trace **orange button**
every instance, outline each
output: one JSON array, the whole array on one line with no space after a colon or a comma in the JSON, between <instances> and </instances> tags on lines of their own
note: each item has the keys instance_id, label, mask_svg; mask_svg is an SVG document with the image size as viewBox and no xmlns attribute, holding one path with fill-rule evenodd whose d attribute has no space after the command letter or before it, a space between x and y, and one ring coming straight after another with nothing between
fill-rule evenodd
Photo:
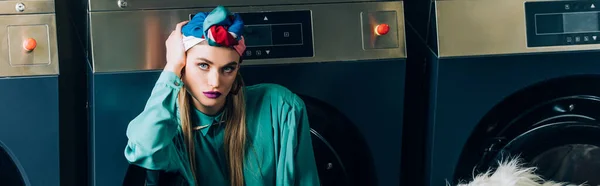
<instances>
[{"instance_id":1,"label":"orange button","mask_svg":"<svg viewBox=\"0 0 600 186\"><path fill-rule=\"evenodd\" d=\"M34 50L36 48L37 44L36 40L32 38L30 38L26 39L23 43L23 48L27 51L29 52L30 51Z\"/></svg>"},{"instance_id":2,"label":"orange button","mask_svg":"<svg viewBox=\"0 0 600 186\"><path fill-rule=\"evenodd\" d=\"M375 27L375 34L380 35L384 35L388 33L390 28L388 24L380 24Z\"/></svg>"}]
</instances>

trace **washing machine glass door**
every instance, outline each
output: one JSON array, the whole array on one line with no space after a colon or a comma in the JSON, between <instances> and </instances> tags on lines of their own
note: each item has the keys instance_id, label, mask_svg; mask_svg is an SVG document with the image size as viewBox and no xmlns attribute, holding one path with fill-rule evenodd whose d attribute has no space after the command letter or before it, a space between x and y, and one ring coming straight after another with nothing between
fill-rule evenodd
<instances>
[{"instance_id":1,"label":"washing machine glass door","mask_svg":"<svg viewBox=\"0 0 600 186\"><path fill-rule=\"evenodd\" d=\"M526 166L537 167L536 174L540 175L547 180L580 184L585 183L589 185L600 185L600 177L598 176L600 172L600 123L593 122L563 121L540 126L520 135L509 142L497 155L496 160L506 159L507 155L513 156L517 155L527 161Z\"/></svg>"},{"instance_id":2,"label":"washing machine glass door","mask_svg":"<svg viewBox=\"0 0 600 186\"><path fill-rule=\"evenodd\" d=\"M337 185L355 186L370 185L377 185L376 176L373 159L365 139L355 125L345 116L334 107L318 99L307 96L299 95L304 102L306 106L315 158L320 181L322 186Z\"/></svg>"},{"instance_id":3,"label":"washing machine glass door","mask_svg":"<svg viewBox=\"0 0 600 186\"><path fill-rule=\"evenodd\" d=\"M25 182L20 172L21 172L18 167L13 158L10 154L8 149L0 141L0 184L2 185L17 186L25 186Z\"/></svg>"}]
</instances>

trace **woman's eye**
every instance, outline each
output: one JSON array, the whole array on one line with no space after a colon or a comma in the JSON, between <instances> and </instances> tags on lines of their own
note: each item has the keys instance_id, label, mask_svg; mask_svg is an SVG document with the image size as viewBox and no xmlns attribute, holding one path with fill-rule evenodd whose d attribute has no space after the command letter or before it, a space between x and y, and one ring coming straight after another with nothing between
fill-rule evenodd
<instances>
[{"instance_id":1,"label":"woman's eye","mask_svg":"<svg viewBox=\"0 0 600 186\"><path fill-rule=\"evenodd\" d=\"M232 72L235 68L231 67L226 67L222 70L224 70L224 72L228 73Z\"/></svg>"},{"instance_id":2,"label":"woman's eye","mask_svg":"<svg viewBox=\"0 0 600 186\"><path fill-rule=\"evenodd\" d=\"M207 69L208 68L208 64L204 63L197 65L202 69Z\"/></svg>"}]
</instances>

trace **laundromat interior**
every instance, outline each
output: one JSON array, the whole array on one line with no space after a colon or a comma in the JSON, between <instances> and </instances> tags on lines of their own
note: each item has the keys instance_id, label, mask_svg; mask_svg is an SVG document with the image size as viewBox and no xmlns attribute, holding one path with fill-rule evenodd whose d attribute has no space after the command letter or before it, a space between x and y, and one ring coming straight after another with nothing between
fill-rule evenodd
<instances>
[{"instance_id":1,"label":"laundromat interior","mask_svg":"<svg viewBox=\"0 0 600 186\"><path fill-rule=\"evenodd\" d=\"M189 185L181 182L182 172L150 169L128 161L125 151L129 144L128 126L146 107L167 70L167 40L179 22L196 20L202 12L208 13L223 5L231 14L225 20L238 16L243 23L242 33L245 49L238 53L241 88L276 85L292 93L303 109L286 118L299 123L290 139L279 139L285 129L263 127L270 122L257 122L260 130L249 127L250 134L263 133L276 140L267 143L275 149L258 158L266 167L243 165L244 171L260 173L261 182L252 181L253 175L243 173L244 185L398 186L460 186L600 185L600 66L600 0L415 0L393 1L371 0L66 0L0 0L0 186L128 186ZM219 167L222 171L199 176L206 179L229 178L231 165ZM270 118L287 117L271 109ZM241 44L241 37L228 30L229 35ZM214 153L227 152L228 146L222 145ZM250 119L256 109L246 105ZM248 149L243 160L254 156ZM317 176L309 184L310 172ZM299 156L300 149L310 156ZM227 126L205 129L214 131ZM144 139L159 138L149 134ZM249 140L249 147L259 142ZM199 183L216 183L201 179ZM170 115L174 121L179 115Z\"/></svg>"}]
</instances>

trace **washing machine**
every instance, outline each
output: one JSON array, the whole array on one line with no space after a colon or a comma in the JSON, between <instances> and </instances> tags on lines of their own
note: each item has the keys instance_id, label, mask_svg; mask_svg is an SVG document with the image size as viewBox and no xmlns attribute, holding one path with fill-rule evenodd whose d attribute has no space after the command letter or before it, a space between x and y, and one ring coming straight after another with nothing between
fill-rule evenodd
<instances>
[{"instance_id":1,"label":"washing machine","mask_svg":"<svg viewBox=\"0 0 600 186\"><path fill-rule=\"evenodd\" d=\"M231 0L211 1L179 0L138 2L134 1L90 0L86 19L87 47L89 58L88 84L89 88L90 166L90 185L97 186L131 184L144 175L143 170L130 167L122 152L128 140L125 134L128 123L141 112L165 63L165 54L164 42L176 23L187 20L190 14L211 10L218 5L226 6L233 12L240 13L246 25L245 34L248 46L241 69L246 85L261 83L276 83L284 86L301 96L307 106L318 171L323 185L399 185L405 66L404 18L402 1L381 2L377 1L340 0L278 1L274 0L248 1ZM390 30L375 33L378 25Z\"/></svg>"},{"instance_id":2,"label":"washing machine","mask_svg":"<svg viewBox=\"0 0 600 186\"><path fill-rule=\"evenodd\" d=\"M445 185L446 181L452 185L471 180L474 175L496 167L499 162L518 157L526 167L537 167L536 173L549 180L599 185L600 159L600 129L598 108L600 104L600 64L598 60L600 56L600 32L598 16L599 1L568 1L522 0L500 1L470 0L451 0L447 1L415 2L407 3L407 34L419 42L411 42L416 49L408 52L425 72L414 79L420 79L427 91L422 94L426 99L423 117L414 119L422 121L421 131L416 133L426 138L411 137L423 141L421 164L424 169L424 177L417 185Z\"/></svg>"},{"instance_id":3,"label":"washing machine","mask_svg":"<svg viewBox=\"0 0 600 186\"><path fill-rule=\"evenodd\" d=\"M59 69L55 15L53 0L42 0L33 2L7 1L0 2L0 51L0 184L13 186L58 186L60 181L59 168L59 114L58 79Z\"/></svg>"}]
</instances>

